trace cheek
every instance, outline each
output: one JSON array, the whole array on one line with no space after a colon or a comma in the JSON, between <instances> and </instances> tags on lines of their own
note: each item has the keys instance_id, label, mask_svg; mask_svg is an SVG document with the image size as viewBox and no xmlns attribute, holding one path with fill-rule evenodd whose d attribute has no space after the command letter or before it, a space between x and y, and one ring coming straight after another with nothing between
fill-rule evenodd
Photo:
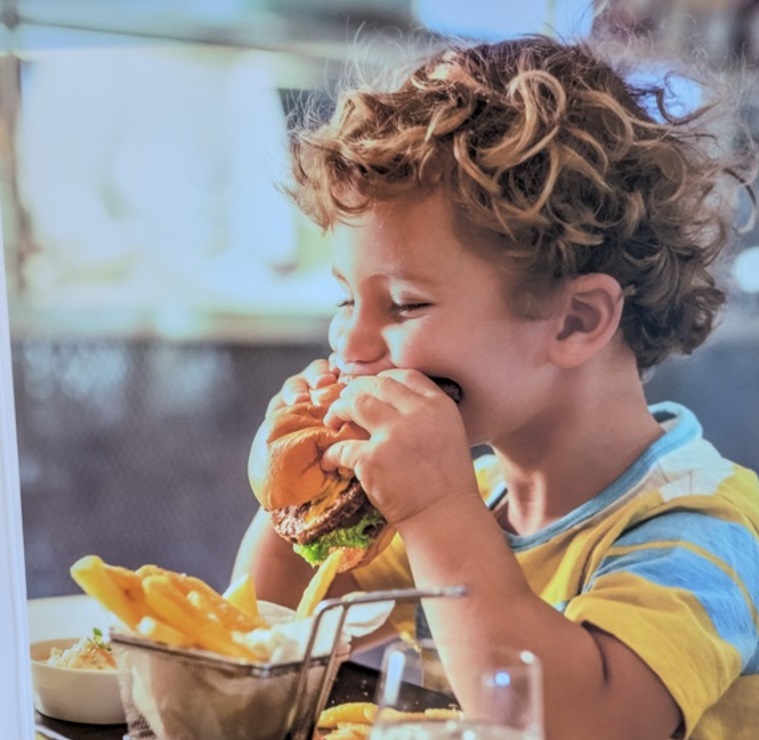
<instances>
[{"instance_id":1,"label":"cheek","mask_svg":"<svg viewBox=\"0 0 759 740\"><path fill-rule=\"evenodd\" d=\"M336 346L339 340L342 330L343 321L339 315L334 315L330 321L327 335L330 348L334 351L336 350Z\"/></svg>"},{"instance_id":2,"label":"cheek","mask_svg":"<svg viewBox=\"0 0 759 740\"><path fill-rule=\"evenodd\" d=\"M413 368L424 367L430 363L437 355L441 354L440 350L434 350L437 344L433 334L420 327L413 327L397 326L385 333L385 339L388 349L389 356L393 364L398 367L409 367Z\"/></svg>"}]
</instances>

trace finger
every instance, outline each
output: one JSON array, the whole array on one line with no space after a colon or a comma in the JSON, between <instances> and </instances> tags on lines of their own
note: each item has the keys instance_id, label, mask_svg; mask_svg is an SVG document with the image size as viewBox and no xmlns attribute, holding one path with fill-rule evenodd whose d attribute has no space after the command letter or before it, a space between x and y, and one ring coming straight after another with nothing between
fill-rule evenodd
<instances>
[{"instance_id":1,"label":"finger","mask_svg":"<svg viewBox=\"0 0 759 740\"><path fill-rule=\"evenodd\" d=\"M280 405L291 405L297 403L310 401L310 390L334 384L337 380L337 375L331 371L327 359L319 359L310 363L302 372L287 379L283 385L279 394L280 400Z\"/></svg>"},{"instance_id":2,"label":"finger","mask_svg":"<svg viewBox=\"0 0 759 740\"><path fill-rule=\"evenodd\" d=\"M447 377L427 375L417 370L409 369L395 368L380 372L378 377L390 377L415 392L420 396L431 400L442 401L443 397L453 402L457 405L463 401L463 391L461 386L455 381Z\"/></svg>"},{"instance_id":3,"label":"finger","mask_svg":"<svg viewBox=\"0 0 759 740\"><path fill-rule=\"evenodd\" d=\"M338 371L331 366L329 360L325 359L318 359L309 364L303 372L303 374L310 388L318 388L334 384L338 379Z\"/></svg>"},{"instance_id":4,"label":"finger","mask_svg":"<svg viewBox=\"0 0 759 740\"><path fill-rule=\"evenodd\" d=\"M337 362L337 354L333 352L328 356L328 364L330 371L334 373L336 376L340 376L340 373Z\"/></svg>"},{"instance_id":5,"label":"finger","mask_svg":"<svg viewBox=\"0 0 759 740\"><path fill-rule=\"evenodd\" d=\"M329 409L324 420L325 425L335 428L348 421L352 422L371 433L379 426L388 422L394 414L411 412L423 399L422 394L399 380L405 378L404 372L414 373L416 371L396 371L397 376L384 372L376 376L362 376L355 378L349 383ZM424 390L424 383L430 381L424 376L418 373ZM427 393L438 393L433 383L431 389L427 386Z\"/></svg>"},{"instance_id":6,"label":"finger","mask_svg":"<svg viewBox=\"0 0 759 740\"><path fill-rule=\"evenodd\" d=\"M282 398L281 393L277 393L269 402L266 409L265 416L268 417L272 414L277 410L287 405Z\"/></svg>"},{"instance_id":7,"label":"finger","mask_svg":"<svg viewBox=\"0 0 759 740\"><path fill-rule=\"evenodd\" d=\"M355 470L361 455L361 451L366 442L361 440L346 440L348 441L338 442L333 444L324 452L320 462L321 467L327 471L335 470L341 468Z\"/></svg>"},{"instance_id":8,"label":"finger","mask_svg":"<svg viewBox=\"0 0 759 740\"><path fill-rule=\"evenodd\" d=\"M353 380L334 402L330 406L324 419L324 424L335 429L347 422L352 422L371 433L376 426L386 421L394 411L393 405L380 396L376 377L364 377Z\"/></svg>"},{"instance_id":9,"label":"finger","mask_svg":"<svg viewBox=\"0 0 759 740\"><path fill-rule=\"evenodd\" d=\"M309 384L304 375L298 375L287 379L283 385L278 395L280 401L280 405L291 405L310 400L310 389Z\"/></svg>"},{"instance_id":10,"label":"finger","mask_svg":"<svg viewBox=\"0 0 759 740\"><path fill-rule=\"evenodd\" d=\"M435 379L417 370L402 368L395 368L380 372L379 377L386 378L391 378L410 390L419 395L429 398L438 398L441 392L449 398L453 397L440 385L444 384L457 385L451 381L447 381L444 379Z\"/></svg>"}]
</instances>

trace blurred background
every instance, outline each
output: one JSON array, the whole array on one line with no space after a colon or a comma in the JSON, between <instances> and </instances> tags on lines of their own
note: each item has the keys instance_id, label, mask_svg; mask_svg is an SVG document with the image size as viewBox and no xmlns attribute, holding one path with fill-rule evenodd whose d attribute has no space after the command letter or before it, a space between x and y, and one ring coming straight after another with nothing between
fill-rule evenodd
<instances>
[{"instance_id":1,"label":"blurred background","mask_svg":"<svg viewBox=\"0 0 759 740\"><path fill-rule=\"evenodd\" d=\"M239 541L256 507L245 476L248 448L268 401L286 377L326 351L326 325L335 300L329 273L329 243L273 185L285 175L287 131L309 95L328 113L337 78L358 57L365 68L408 60L429 50L438 33L491 40L533 31L575 37L626 34L653 39L645 73L657 75L671 62L696 49L704 62L744 82L744 115L759 137L759 98L754 77L759 55L759 2L752 0L535 0L531 3L443 0L8 0L0 3L0 196L10 308L28 595L32 597L77 593L67 569L81 554L97 553L109 562L134 567L150 562L199 575L218 588L225 588ZM733 294L730 308L708 345L691 359L670 361L646 382L650 401L668 399L686 403L700 416L707 435L728 457L759 469L759 231L746 232L726 268Z\"/></svg>"}]
</instances>

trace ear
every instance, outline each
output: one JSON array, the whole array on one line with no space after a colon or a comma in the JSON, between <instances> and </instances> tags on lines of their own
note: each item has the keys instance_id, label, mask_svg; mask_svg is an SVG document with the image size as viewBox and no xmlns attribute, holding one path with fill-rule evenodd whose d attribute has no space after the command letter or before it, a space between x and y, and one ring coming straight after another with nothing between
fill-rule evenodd
<instances>
[{"instance_id":1,"label":"ear","mask_svg":"<svg viewBox=\"0 0 759 740\"><path fill-rule=\"evenodd\" d=\"M616 279L606 274L594 273L580 276L567 282L564 288L559 309L554 317L556 328L553 344L550 351L550 359L556 366L569 369L580 365L598 352L609 343L619 327L624 303L623 291Z\"/></svg>"}]
</instances>

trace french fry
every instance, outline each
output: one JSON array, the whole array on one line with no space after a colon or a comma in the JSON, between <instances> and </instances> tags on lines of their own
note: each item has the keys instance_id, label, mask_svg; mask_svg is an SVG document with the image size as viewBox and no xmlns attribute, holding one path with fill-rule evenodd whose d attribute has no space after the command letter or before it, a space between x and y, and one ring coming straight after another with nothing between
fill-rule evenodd
<instances>
[{"instance_id":1,"label":"french fry","mask_svg":"<svg viewBox=\"0 0 759 740\"><path fill-rule=\"evenodd\" d=\"M252 578L249 573L245 573L233 581L222 595L228 601L245 613L256 619L260 619L257 596Z\"/></svg>"},{"instance_id":2,"label":"french fry","mask_svg":"<svg viewBox=\"0 0 759 740\"><path fill-rule=\"evenodd\" d=\"M257 615L255 616L247 613L234 604L230 602L201 579L191 576L184 576L186 586L191 589L190 593L199 593L203 604L216 615L224 626L231 631L248 632L259 627L266 626L264 620Z\"/></svg>"},{"instance_id":3,"label":"french fry","mask_svg":"<svg viewBox=\"0 0 759 740\"><path fill-rule=\"evenodd\" d=\"M146 616L141 619L136 628L136 631L145 638L171 646L183 648L191 647L192 644L188 637L168 624L155 618Z\"/></svg>"},{"instance_id":4,"label":"french fry","mask_svg":"<svg viewBox=\"0 0 759 740\"><path fill-rule=\"evenodd\" d=\"M424 710L424 715L426 719L439 720L461 720L463 717L463 712L460 710L452 708L428 708Z\"/></svg>"},{"instance_id":5,"label":"french fry","mask_svg":"<svg viewBox=\"0 0 759 740\"><path fill-rule=\"evenodd\" d=\"M377 713L381 712L383 721L393 722L425 720L457 720L462 719L463 714L460 710L452 708L429 708L416 712L410 712L398 710L391 707L384 707Z\"/></svg>"},{"instance_id":6,"label":"french fry","mask_svg":"<svg viewBox=\"0 0 759 740\"><path fill-rule=\"evenodd\" d=\"M330 730L327 735L322 735L323 740L368 740L370 734L373 726L369 724L351 723L341 723L335 728Z\"/></svg>"},{"instance_id":7,"label":"french fry","mask_svg":"<svg viewBox=\"0 0 759 740\"><path fill-rule=\"evenodd\" d=\"M242 612L222 598L218 593L211 594L205 590L190 590L184 597L198 610L203 612L229 632L249 632L263 625L262 621L257 620Z\"/></svg>"},{"instance_id":8,"label":"french fry","mask_svg":"<svg viewBox=\"0 0 759 740\"><path fill-rule=\"evenodd\" d=\"M329 707L323 710L320 714L317 725L318 727L327 729L334 728L341 724L370 724L374 722L378 709L378 705L370 702L347 702Z\"/></svg>"},{"instance_id":9,"label":"french fry","mask_svg":"<svg viewBox=\"0 0 759 740\"><path fill-rule=\"evenodd\" d=\"M368 737L379 711L378 705L370 702L347 702L324 709L320 714L317 724L320 737L324 740L363 740ZM451 708L430 708L415 712L406 712L386 707L381 710L384 721L394 722L407 721L442 720L461 719L462 715L461 711Z\"/></svg>"},{"instance_id":10,"label":"french fry","mask_svg":"<svg viewBox=\"0 0 759 740\"><path fill-rule=\"evenodd\" d=\"M235 658L253 661L265 659L245 643L244 634L267 625L259 615L256 595L252 581L243 584L235 597L247 606L247 612L216 591L202 579L168 570L155 565L144 565L135 571L105 563L98 555L87 555L71 565L71 575L79 586L111 612L128 627L146 638L177 647L197 647Z\"/></svg>"},{"instance_id":11,"label":"french fry","mask_svg":"<svg viewBox=\"0 0 759 740\"><path fill-rule=\"evenodd\" d=\"M325 596L337 573L342 555L341 550L334 550L320 565L304 591L296 611L295 619L303 619L312 615L316 607Z\"/></svg>"},{"instance_id":12,"label":"french fry","mask_svg":"<svg viewBox=\"0 0 759 740\"><path fill-rule=\"evenodd\" d=\"M88 555L79 559L71 566L70 571L73 580L81 587L84 592L93 598L111 612L128 627L134 629L145 614L145 602L141 590L122 587L129 575L120 572L116 574L123 579L120 583L115 580L113 567L106 565L100 556Z\"/></svg>"},{"instance_id":13,"label":"french fry","mask_svg":"<svg viewBox=\"0 0 759 740\"><path fill-rule=\"evenodd\" d=\"M424 712L409 712L396 709L392 707L383 707L378 713L381 717L383 721L390 722L410 721L423 720L425 716Z\"/></svg>"},{"instance_id":14,"label":"french fry","mask_svg":"<svg viewBox=\"0 0 759 740\"><path fill-rule=\"evenodd\" d=\"M206 610L210 616L221 624L229 631L248 632L258 627L264 626L262 621L247 614L229 602L202 579L185 574L167 570L154 565L145 565L136 571L137 575L143 579L154 576L165 577L172 581L174 585L185 597L194 592L198 594L196 598L196 606Z\"/></svg>"},{"instance_id":15,"label":"french fry","mask_svg":"<svg viewBox=\"0 0 759 740\"><path fill-rule=\"evenodd\" d=\"M159 618L186 636L193 645L231 657L254 660L255 656L251 650L233 639L231 632L224 627L216 617L196 606L189 600L177 584L178 579L167 574L147 576L143 581L143 588L149 605Z\"/></svg>"},{"instance_id":16,"label":"french fry","mask_svg":"<svg viewBox=\"0 0 759 740\"><path fill-rule=\"evenodd\" d=\"M136 572L124 567L111 565L104 562L105 571L115 584L134 605L137 612L144 616L155 616L148 605L142 587L142 579Z\"/></svg>"}]
</instances>

